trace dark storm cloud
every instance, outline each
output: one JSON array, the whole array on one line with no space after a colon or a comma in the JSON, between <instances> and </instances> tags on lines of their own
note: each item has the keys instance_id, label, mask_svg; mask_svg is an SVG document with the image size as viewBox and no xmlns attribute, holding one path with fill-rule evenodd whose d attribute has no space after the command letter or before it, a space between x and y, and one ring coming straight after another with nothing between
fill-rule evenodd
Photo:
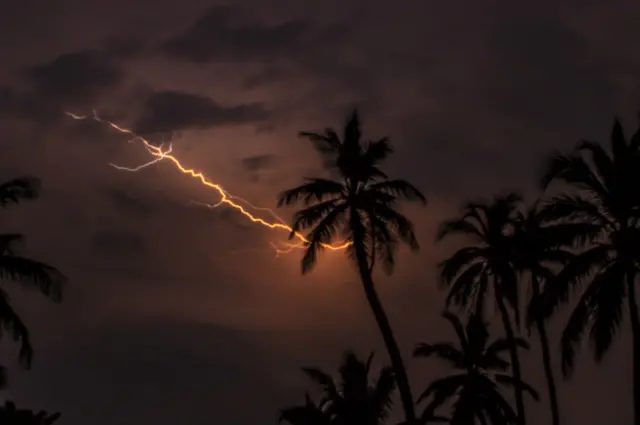
<instances>
[{"instance_id":1,"label":"dark storm cloud","mask_svg":"<svg viewBox=\"0 0 640 425\"><path fill-rule=\"evenodd\" d=\"M0 89L0 114L23 116L30 116L28 117L48 115L52 112L50 105L38 101L37 97L31 93L18 90L14 88L6 87Z\"/></svg>"},{"instance_id":2,"label":"dark storm cloud","mask_svg":"<svg viewBox=\"0 0 640 425\"><path fill-rule=\"evenodd\" d=\"M248 171L257 171L272 167L275 160L275 156L270 154L263 154L247 157L242 159L242 164L244 168Z\"/></svg>"},{"instance_id":3,"label":"dark storm cloud","mask_svg":"<svg viewBox=\"0 0 640 425\"><path fill-rule=\"evenodd\" d=\"M145 238L139 233L116 229L114 230L104 230L96 232L92 237L91 243L93 248L97 253L120 258L130 258L134 256L138 257L146 251L147 245Z\"/></svg>"},{"instance_id":4,"label":"dark storm cloud","mask_svg":"<svg viewBox=\"0 0 640 425\"><path fill-rule=\"evenodd\" d=\"M118 210L142 217L147 217L152 213L153 209L152 204L138 197L133 196L122 190L115 188L109 188L104 191L104 193L107 198Z\"/></svg>"},{"instance_id":5,"label":"dark storm cloud","mask_svg":"<svg viewBox=\"0 0 640 425\"><path fill-rule=\"evenodd\" d=\"M609 67L607 54L593 46L586 37L571 29L567 25L547 18L525 19L507 22L497 27L493 35L495 63L499 69L492 84L487 86L492 93L486 93L500 112L517 119L540 120L549 125L556 126L584 113L600 115L614 102L616 68Z\"/></svg>"},{"instance_id":6,"label":"dark storm cloud","mask_svg":"<svg viewBox=\"0 0 640 425\"><path fill-rule=\"evenodd\" d=\"M136 124L136 131L140 134L167 133L175 131L190 129L204 129L227 124L241 124L261 121L267 118L269 114L264 108L262 104L256 103L227 106L222 106L207 96L174 91L153 92L146 100L143 106L143 110Z\"/></svg>"},{"instance_id":7,"label":"dark storm cloud","mask_svg":"<svg viewBox=\"0 0 640 425\"><path fill-rule=\"evenodd\" d=\"M344 29L337 26L317 29L307 20L290 20L275 24L265 24L260 22L246 23L233 23L240 13L228 6L215 6L209 10L186 30L165 41L162 45L162 49L168 56L197 63L231 61L259 61L297 55L303 51L340 34Z\"/></svg>"},{"instance_id":8,"label":"dark storm cloud","mask_svg":"<svg viewBox=\"0 0 640 425\"><path fill-rule=\"evenodd\" d=\"M123 81L123 73L119 66L108 55L96 50L84 50L76 52L62 54L51 61L26 68L25 73L32 81L38 94L62 100L73 101L91 100L104 90L112 87Z\"/></svg>"},{"instance_id":9,"label":"dark storm cloud","mask_svg":"<svg viewBox=\"0 0 640 425\"><path fill-rule=\"evenodd\" d=\"M128 412L129 419L142 424L160 423L191 424L212 422L202 417L207 408L211 418L233 418L232 423L243 424L276 423L277 410L288 399L274 384L273 377L282 366L273 363L258 343L253 341L250 335L222 327L193 323L162 320L154 323L117 323L87 332L74 332L72 342L47 349L47 355L40 357L36 368L43 382L34 389L22 385L31 379L32 374L16 380L11 389L11 396L27 401L38 407L51 406L62 412L64 423L95 423L103 418L112 423L123 412ZM85 388L75 396L59 389L62 381L64 387ZM247 397L251 398L251 409L246 408ZM67 364L73 364L73 373L66 368Z\"/></svg>"}]
</instances>

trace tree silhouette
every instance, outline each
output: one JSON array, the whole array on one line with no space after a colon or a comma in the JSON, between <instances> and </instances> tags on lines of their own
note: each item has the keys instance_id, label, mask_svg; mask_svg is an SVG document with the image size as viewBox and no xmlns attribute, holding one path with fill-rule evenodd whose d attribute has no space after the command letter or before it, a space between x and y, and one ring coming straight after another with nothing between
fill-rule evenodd
<instances>
[{"instance_id":1,"label":"tree silhouette","mask_svg":"<svg viewBox=\"0 0 640 425\"><path fill-rule=\"evenodd\" d=\"M22 234L0 234L0 279L3 286L8 282L13 282L30 289L35 289L56 302L61 300L61 288L64 278L58 270L44 263L26 258L17 254L15 250L15 245L24 239ZM13 339L21 344L19 357L24 366L30 367L32 360L33 352L28 329L19 316L12 307L7 293L0 286L0 325L11 332ZM39 191L39 180L29 177L24 177L8 181L0 185L0 206L4 207L37 198Z\"/></svg>"},{"instance_id":2,"label":"tree silhouette","mask_svg":"<svg viewBox=\"0 0 640 425\"><path fill-rule=\"evenodd\" d=\"M381 260L385 271L390 274L394 265L395 254L399 241L404 242L414 250L419 249L412 223L395 209L399 200L427 202L419 190L404 180L389 179L379 166L393 151L387 138L371 141L363 141L358 115L355 111L346 124L342 141L335 130L329 128L322 134L302 132L301 136L308 138L325 158L325 165L339 174L339 179L307 178L305 184L283 192L279 198L278 206L303 203L306 207L295 214L291 238L297 232L311 229L307 237L309 241L302 262L302 273L308 273L316 262L318 252L339 234L352 244L346 249L357 265L366 296L381 332L391 360L407 421L412 423L415 419L413 400L404 363L387 317L374 286L372 272L376 260Z\"/></svg>"},{"instance_id":3,"label":"tree silhouette","mask_svg":"<svg viewBox=\"0 0 640 425\"><path fill-rule=\"evenodd\" d=\"M362 425L382 425L388 417L392 403L391 397L395 389L395 382L392 368L386 367L381 369L376 379L372 382L370 377L373 354L364 362L357 358L353 352L347 351L344 356L342 364L339 370L339 381L337 382L328 374L316 368L302 368L303 372L316 384L322 389L323 395L319 404L314 403L307 393L305 405L287 408L282 410L280 420L288 422L292 425L320 425L324 424L343 425L357 424Z\"/></svg>"},{"instance_id":4,"label":"tree silhouette","mask_svg":"<svg viewBox=\"0 0 640 425\"><path fill-rule=\"evenodd\" d=\"M502 352L508 351L512 341L505 339L499 339L488 345L489 337L486 325L480 316L472 314L465 327L456 315L446 311L443 316L452 326L458 338L458 346L452 343L446 342L432 344L424 343L418 344L414 351L414 357L436 357L445 361L459 373L439 379L431 383L420 397L418 401L432 399L423 413L427 416L432 416L434 411L448 401L453 399L451 425L473 425L476 418L480 424L510 424L517 421L517 414L501 394L498 385L504 385L521 388L526 391L537 401L538 395L532 387L518 379L504 373L509 367L509 363L501 357ZM529 348L527 342L517 337L513 342L525 349Z\"/></svg>"},{"instance_id":5,"label":"tree silhouette","mask_svg":"<svg viewBox=\"0 0 640 425\"><path fill-rule=\"evenodd\" d=\"M633 359L634 424L640 424L640 324L636 294L636 280L639 269L640 255L640 153L640 131L636 132L630 141L626 141L621 124L616 119L611 135L609 152L602 146L594 142L584 141L578 144L570 155L554 155L549 161L542 180L544 190L552 183L560 183L569 190L552 197L546 209L548 216L564 222L580 223L586 228L576 239L584 250L564 267L552 284L546 286L543 296L546 316L551 314L554 309L567 302L570 294L576 286L586 281L589 285L582 293L563 333L561 341L563 374L568 377L573 369L576 351L586 327L590 328L590 336L596 361L600 361L608 350L623 320L623 304L626 297L630 315L633 343L632 353Z\"/></svg>"},{"instance_id":6,"label":"tree silhouette","mask_svg":"<svg viewBox=\"0 0 640 425\"><path fill-rule=\"evenodd\" d=\"M15 404L10 401L6 401L4 406L0 407L0 423L4 425L50 425L57 421L60 417L62 413L49 413L45 411L34 412L34 411L26 409L17 409Z\"/></svg>"},{"instance_id":7,"label":"tree silhouette","mask_svg":"<svg viewBox=\"0 0 640 425\"><path fill-rule=\"evenodd\" d=\"M527 310L527 326L529 330L534 323L540 340L543 364L546 379L553 425L559 425L560 418L555 380L554 379L548 338L545 325L544 315L539 312L538 305L541 301L541 294L546 283L553 280L555 276L555 271L573 259L574 255L564 247L574 245L576 238L592 229L580 223L549 223L545 216L545 209L541 208L539 201L535 203L516 218L515 239L516 268L523 274L529 273L529 286L531 294Z\"/></svg>"},{"instance_id":8,"label":"tree silhouette","mask_svg":"<svg viewBox=\"0 0 640 425\"><path fill-rule=\"evenodd\" d=\"M517 382L521 380L520 365L517 350L517 342L507 307L513 309L516 326L520 324L519 293L519 272L517 268L513 238L518 217L518 205L522 198L514 192L506 195L497 197L490 203L481 202L465 204L461 216L443 223L438 231L437 240L453 235L463 235L469 238L471 245L462 248L440 264L440 273L443 283L450 288L446 305L454 304L467 307L480 317L483 317L487 293L492 286L494 299L499 311L509 345L512 371ZM519 424L524 424L525 420L522 386L515 386L517 416Z\"/></svg>"}]
</instances>

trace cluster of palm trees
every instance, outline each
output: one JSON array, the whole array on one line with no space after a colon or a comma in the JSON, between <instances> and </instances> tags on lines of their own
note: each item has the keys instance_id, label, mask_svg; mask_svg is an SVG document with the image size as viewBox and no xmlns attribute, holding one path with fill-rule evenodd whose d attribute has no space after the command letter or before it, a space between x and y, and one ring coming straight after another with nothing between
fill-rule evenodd
<instances>
[{"instance_id":1,"label":"cluster of palm trees","mask_svg":"<svg viewBox=\"0 0 640 425\"><path fill-rule=\"evenodd\" d=\"M16 246L25 238L20 234L0 234L0 329L6 330L15 341L20 344L19 359L24 368L31 368L34 353L28 328L19 315L13 308L5 285L13 283L21 286L27 289L36 290L55 302L61 301L63 283L65 278L58 270L49 265L20 255ZM0 424L13 425L51 425L60 417L60 413L49 413L45 411L35 411L28 409L18 409L14 403L6 400L4 406L0 405ZM6 207L12 204L18 204L24 201L33 200L38 197L40 184L38 179L31 177L22 177L0 184L0 207ZM6 369L0 365L0 390L4 389L8 382ZM5 336L3 331L0 336Z\"/></svg>"},{"instance_id":2,"label":"cluster of palm trees","mask_svg":"<svg viewBox=\"0 0 640 425\"><path fill-rule=\"evenodd\" d=\"M535 330L540 341L552 423L558 425L561 419L546 327L549 319L576 296L577 300L560 340L562 373L568 379L573 369L576 352L588 328L596 362L601 360L613 342L626 313L632 330L634 424L640 424L640 324L636 294L637 275L640 263L640 130L627 140L619 121L615 122L608 147L589 141L580 142L569 154L550 156L541 180L541 198L528 206L516 192L500 195L491 200L464 204L458 217L443 222L436 239L462 236L465 245L438 265L442 284L448 291L444 316L451 324L460 342L457 347L452 343L418 344L414 356L435 356L447 361L458 373L431 383L417 400L413 397L403 359L375 289L371 273L378 261L388 273L392 272L396 249L401 241L418 250L412 223L396 209L399 200L426 202L420 191L406 181L390 179L379 167L392 151L388 139L364 140L356 111L347 122L341 135L330 127L322 133L303 133L325 158L336 179L314 178L281 194L279 205L305 204L294 216L293 232L306 232L309 241L302 263L303 274L311 270L322 247L337 239L351 242L347 252L357 266L365 292L390 357L391 369L384 369L372 385L367 375L372 361L360 362L351 352L347 354L337 383L327 374L311 368L304 371L322 387L324 396L317 404L308 395L306 405L284 409L280 418L294 425L335 424L381 425L387 418L391 407L391 393L397 385L407 425L441 421L453 424L526 424L524 393L538 400L538 393L523 381L519 351L530 346L522 336L523 330ZM490 317L487 304L495 306L506 337L490 343L486 322ZM503 387L512 388L516 405L512 407L503 394ZM416 414L416 403L428 401L421 415ZM447 417L438 416L439 411L448 409Z\"/></svg>"},{"instance_id":3,"label":"cluster of palm trees","mask_svg":"<svg viewBox=\"0 0 640 425\"><path fill-rule=\"evenodd\" d=\"M324 157L326 166L337 178L310 178L300 186L281 193L278 206L305 204L295 215L291 234L306 232L308 243L302 262L302 273L311 271L323 247L337 240L350 242L346 251L356 265L367 298L388 351L391 367L384 367L371 379L373 355L363 362L353 352L346 352L337 380L321 370L305 367L304 372L322 388L322 398L317 402L307 393L305 404L282 410L281 419L293 425L380 425L389 419L394 391L398 389L406 424L449 423L455 425L526 424L525 393L538 401L539 393L523 380L519 350L530 348L522 332L535 330L541 346L552 425L562 423L546 328L549 318L571 301L576 301L561 338L561 370L564 378L572 374L577 350L588 328L596 362L601 360L613 342L626 314L632 329L634 424L640 425L640 323L636 293L640 261L640 130L627 140L619 122L615 122L608 147L584 140L569 154L551 156L541 179L541 198L528 206L516 192L500 195L491 200L464 204L458 217L443 222L436 239L463 237L464 245L439 265L441 284L448 292L444 317L451 325L459 342L417 344L414 357L436 357L447 362L456 372L430 383L418 399L413 396L402 354L374 285L373 268L380 263L386 273L393 272L396 250L402 242L414 250L420 249L410 220L397 210L399 201L427 202L420 191L404 180L390 179L380 167L392 152L388 138L364 140L357 112L352 113L341 135L330 127L322 133L303 133ZM33 354L29 331L11 304L3 285L12 282L37 290L54 301L60 301L64 277L54 267L20 256L15 249L22 234L0 234L0 324L21 346L19 358L29 368ZM41 425L54 423L61 415L20 409L8 401L0 409L0 423L15 425ZM22 177L0 185L0 207L37 198L38 180ZM505 338L489 339L490 304L496 307ZM6 372L0 367L0 387L7 385ZM513 407L503 390L512 389L515 402ZM418 415L416 405L426 405Z\"/></svg>"}]
</instances>

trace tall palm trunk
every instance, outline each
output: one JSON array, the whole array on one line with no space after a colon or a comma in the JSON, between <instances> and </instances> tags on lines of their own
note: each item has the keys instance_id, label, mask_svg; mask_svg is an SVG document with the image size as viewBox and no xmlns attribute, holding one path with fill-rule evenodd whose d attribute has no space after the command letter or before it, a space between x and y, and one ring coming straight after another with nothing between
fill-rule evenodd
<instances>
[{"instance_id":1,"label":"tall palm trunk","mask_svg":"<svg viewBox=\"0 0 640 425\"><path fill-rule=\"evenodd\" d=\"M517 383L522 383L520 365L514 333L511 324L507 309L504 303L504 299L500 292L498 282L494 282L494 286L495 296L497 304L505 330L506 336L509 343L509 349L511 360L511 365L513 376ZM521 386L517 384L514 387L515 391L516 411L518 424L525 425L526 421L524 404L523 399L523 391Z\"/></svg>"},{"instance_id":2,"label":"tall palm trunk","mask_svg":"<svg viewBox=\"0 0 640 425\"><path fill-rule=\"evenodd\" d=\"M402 357L387 317L375 289L374 284L369 267L367 255L363 241L364 239L362 232L358 231L358 225L354 225L354 248L361 278L366 296L380 330L390 358L404 411L405 413L406 423L412 425L416 423L416 418L413 399L406 371Z\"/></svg>"},{"instance_id":3,"label":"tall palm trunk","mask_svg":"<svg viewBox=\"0 0 640 425\"><path fill-rule=\"evenodd\" d=\"M540 340L542 352L544 370L547 383L550 407L552 416L552 425L559 425L560 421L559 409L557 397L557 393L551 362L549 343L544 321L541 315L537 314L535 319L538 335ZM533 291L532 295L534 300L539 300L540 292L538 277L534 275L532 278L532 287Z\"/></svg>"},{"instance_id":4,"label":"tall palm trunk","mask_svg":"<svg viewBox=\"0 0 640 425\"><path fill-rule=\"evenodd\" d=\"M633 352L633 390L634 412L634 425L640 425L640 319L638 311L638 306L636 297L635 278L634 274L627 275L629 311L630 311L632 330Z\"/></svg>"}]
</instances>

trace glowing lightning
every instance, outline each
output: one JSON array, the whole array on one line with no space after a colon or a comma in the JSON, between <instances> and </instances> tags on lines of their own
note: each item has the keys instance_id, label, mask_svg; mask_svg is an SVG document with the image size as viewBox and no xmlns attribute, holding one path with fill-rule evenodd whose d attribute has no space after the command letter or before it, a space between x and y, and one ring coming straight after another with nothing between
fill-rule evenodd
<instances>
[{"instance_id":1,"label":"glowing lightning","mask_svg":"<svg viewBox=\"0 0 640 425\"><path fill-rule=\"evenodd\" d=\"M147 162L135 167L126 167L113 164L108 164L121 171L136 172L164 160L171 162L179 171L199 181L203 185L216 191L221 199L215 204L209 204L192 201L192 203L201 205L210 208L226 205L238 211L252 222L271 229L279 229L291 232L292 228L271 209L262 207L257 207L242 198L228 193L221 185L211 182L202 172L185 167L172 153L172 147L170 143L167 149L163 149L163 145L155 146L143 137L136 134L131 130L120 126L110 121L100 118L94 109L92 117L66 112L66 114L75 120L84 120L90 118L98 122L106 124L117 131L132 137L131 142L139 141L153 158ZM294 243L283 243L284 248L278 248L275 244L271 243L277 255L289 253L296 249L303 248L308 241L302 234L295 232L294 236L300 242ZM254 216L245 206L257 211L263 211L269 213L276 221L271 223L262 218ZM344 242L336 245L322 244L324 248L335 251L342 250L349 246L352 242Z\"/></svg>"}]
</instances>

